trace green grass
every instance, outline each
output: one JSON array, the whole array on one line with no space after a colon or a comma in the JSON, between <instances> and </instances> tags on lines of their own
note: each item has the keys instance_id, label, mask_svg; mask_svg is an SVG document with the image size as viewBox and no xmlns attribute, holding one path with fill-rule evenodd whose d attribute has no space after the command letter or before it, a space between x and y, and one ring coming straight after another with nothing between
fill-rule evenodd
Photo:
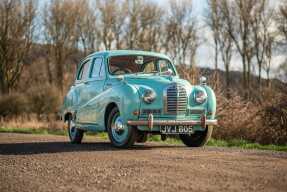
<instances>
[{"instance_id":1,"label":"green grass","mask_svg":"<svg viewBox=\"0 0 287 192\"><path fill-rule=\"evenodd\" d=\"M235 147L245 149L254 149L265 150L282 151L286 151L287 153L287 145L275 145L271 144L267 145L263 145L258 143L253 143L242 139L222 140L214 139L210 139L208 143L207 142L207 146L222 147ZM153 135L148 138L148 141L161 142L171 144L179 144L182 142L178 139L174 138L168 138L165 142L161 141L161 139L159 135Z\"/></svg>"},{"instance_id":2,"label":"green grass","mask_svg":"<svg viewBox=\"0 0 287 192\"><path fill-rule=\"evenodd\" d=\"M163 141L161 140L161 136L159 135L152 135L148 137L148 141L158 142L170 144L180 144L182 143L179 139L173 138L168 137L165 141Z\"/></svg>"},{"instance_id":3,"label":"green grass","mask_svg":"<svg viewBox=\"0 0 287 192\"><path fill-rule=\"evenodd\" d=\"M209 146L222 147L235 147L245 149L251 149L268 150L279 151L283 151L287 152L287 145L263 145L258 143L254 143L244 140L241 139L225 140L210 139L210 140L207 145ZM6 128L0 127L0 132L11 133L15 133L36 134L44 134L63 135L67 135L67 132L64 130L41 129L23 128ZM170 144L181 144L180 140L176 138L169 138L168 137L166 141L161 141L161 137L158 135L153 135L148 137L148 141L158 142ZM103 132L99 133L91 133L89 132L86 134L91 135L95 135L100 138L105 140L108 139L108 134Z\"/></svg>"},{"instance_id":4,"label":"green grass","mask_svg":"<svg viewBox=\"0 0 287 192\"><path fill-rule=\"evenodd\" d=\"M282 151L286 151L287 153L287 145L273 145L275 144L263 145L258 143L254 143L241 139L234 139L226 141L227 140L220 140L210 139L210 140L207 145L209 146L224 147L239 147L243 149L254 149L267 150Z\"/></svg>"},{"instance_id":5,"label":"green grass","mask_svg":"<svg viewBox=\"0 0 287 192\"><path fill-rule=\"evenodd\" d=\"M45 134L62 135L67 135L66 131L62 130L50 129L41 129L25 128L8 128L0 127L0 132L9 133L16 133L33 134Z\"/></svg>"}]
</instances>

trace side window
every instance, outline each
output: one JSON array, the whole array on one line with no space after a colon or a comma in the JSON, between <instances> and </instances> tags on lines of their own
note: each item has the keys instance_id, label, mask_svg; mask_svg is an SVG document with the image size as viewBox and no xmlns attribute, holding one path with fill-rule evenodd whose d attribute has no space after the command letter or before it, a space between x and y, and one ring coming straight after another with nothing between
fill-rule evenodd
<instances>
[{"instance_id":1,"label":"side window","mask_svg":"<svg viewBox=\"0 0 287 192\"><path fill-rule=\"evenodd\" d=\"M175 75L171 65L168 61L164 60L158 60L158 64L160 71L161 72L163 73L168 72L169 69L172 73L172 75Z\"/></svg>"},{"instance_id":2,"label":"side window","mask_svg":"<svg viewBox=\"0 0 287 192\"><path fill-rule=\"evenodd\" d=\"M159 60L158 62L159 64L160 72L164 72L168 70L169 68L168 63L164 60Z\"/></svg>"},{"instance_id":3,"label":"side window","mask_svg":"<svg viewBox=\"0 0 287 192\"><path fill-rule=\"evenodd\" d=\"M78 80L86 79L88 77L89 69L89 64L90 64L89 60L87 61L83 64L82 65L77 77L77 81Z\"/></svg>"},{"instance_id":4,"label":"side window","mask_svg":"<svg viewBox=\"0 0 287 192\"><path fill-rule=\"evenodd\" d=\"M144 67L143 72L150 73L156 71L156 67L154 61L152 61L150 62L145 64Z\"/></svg>"},{"instance_id":5,"label":"side window","mask_svg":"<svg viewBox=\"0 0 287 192\"><path fill-rule=\"evenodd\" d=\"M92 71L91 76L89 77L93 78L97 78L101 76L100 72L101 74L102 62L102 58L95 58L93 62Z\"/></svg>"}]
</instances>

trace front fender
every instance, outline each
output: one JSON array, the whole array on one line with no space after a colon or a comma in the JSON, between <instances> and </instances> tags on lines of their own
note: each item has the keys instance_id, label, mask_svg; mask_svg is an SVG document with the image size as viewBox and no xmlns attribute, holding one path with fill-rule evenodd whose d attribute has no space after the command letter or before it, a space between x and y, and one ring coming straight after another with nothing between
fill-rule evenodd
<instances>
[{"instance_id":1,"label":"front fender","mask_svg":"<svg viewBox=\"0 0 287 192\"><path fill-rule=\"evenodd\" d=\"M207 93L208 97L207 104L207 108L209 116L211 119L215 119L216 109L216 97L214 92L209 86L205 85L202 87L204 87Z\"/></svg>"},{"instance_id":2,"label":"front fender","mask_svg":"<svg viewBox=\"0 0 287 192\"><path fill-rule=\"evenodd\" d=\"M122 113L123 121L124 119L125 123L130 119L138 119L139 112L138 114L136 114L132 113L140 110L141 101L140 96L138 89L134 86L130 84L126 83L123 84L121 91L121 96L122 94L121 101L120 112Z\"/></svg>"},{"instance_id":3,"label":"front fender","mask_svg":"<svg viewBox=\"0 0 287 192\"><path fill-rule=\"evenodd\" d=\"M111 103L115 103L119 108L122 117L124 122L125 122L126 124L127 120L134 119L138 119L138 115L133 113L135 111L139 111L141 102L140 100L140 96L137 88L134 86L125 82L123 82L109 89L107 94L107 106Z\"/></svg>"}]
</instances>

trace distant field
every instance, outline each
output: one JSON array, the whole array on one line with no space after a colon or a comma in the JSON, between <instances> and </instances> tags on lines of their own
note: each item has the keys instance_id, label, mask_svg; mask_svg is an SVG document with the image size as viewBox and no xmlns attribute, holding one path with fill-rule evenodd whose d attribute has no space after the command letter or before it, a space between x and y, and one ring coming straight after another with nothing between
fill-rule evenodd
<instances>
[{"instance_id":1,"label":"distant field","mask_svg":"<svg viewBox=\"0 0 287 192\"><path fill-rule=\"evenodd\" d=\"M257 143L253 143L245 140L240 140L236 139L230 140L222 140L212 139L208 142L207 146L226 147L236 147L244 149L253 149L266 150L283 151L287 152L287 145L262 145ZM62 129L42 129L22 128L0 128L0 132L13 133L34 134L40 134L63 135L67 135L66 131ZM173 144L179 144L182 142L178 139L174 138L169 138L165 141L161 141L161 140L160 136L156 135L155 135L148 137L148 141L158 142L162 143ZM108 137L106 133L96 133L98 134L88 132L87 134L90 135L96 135L96 136L101 138L102 139L108 139Z\"/></svg>"}]
</instances>

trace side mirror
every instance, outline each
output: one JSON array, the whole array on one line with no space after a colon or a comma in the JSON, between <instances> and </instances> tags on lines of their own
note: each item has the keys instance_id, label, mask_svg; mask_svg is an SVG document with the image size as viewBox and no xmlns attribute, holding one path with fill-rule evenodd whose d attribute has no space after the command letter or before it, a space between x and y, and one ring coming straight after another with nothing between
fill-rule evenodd
<instances>
[{"instance_id":1,"label":"side mirror","mask_svg":"<svg viewBox=\"0 0 287 192\"><path fill-rule=\"evenodd\" d=\"M202 76L199 78L199 81L200 85L206 85L207 79L206 77Z\"/></svg>"}]
</instances>

